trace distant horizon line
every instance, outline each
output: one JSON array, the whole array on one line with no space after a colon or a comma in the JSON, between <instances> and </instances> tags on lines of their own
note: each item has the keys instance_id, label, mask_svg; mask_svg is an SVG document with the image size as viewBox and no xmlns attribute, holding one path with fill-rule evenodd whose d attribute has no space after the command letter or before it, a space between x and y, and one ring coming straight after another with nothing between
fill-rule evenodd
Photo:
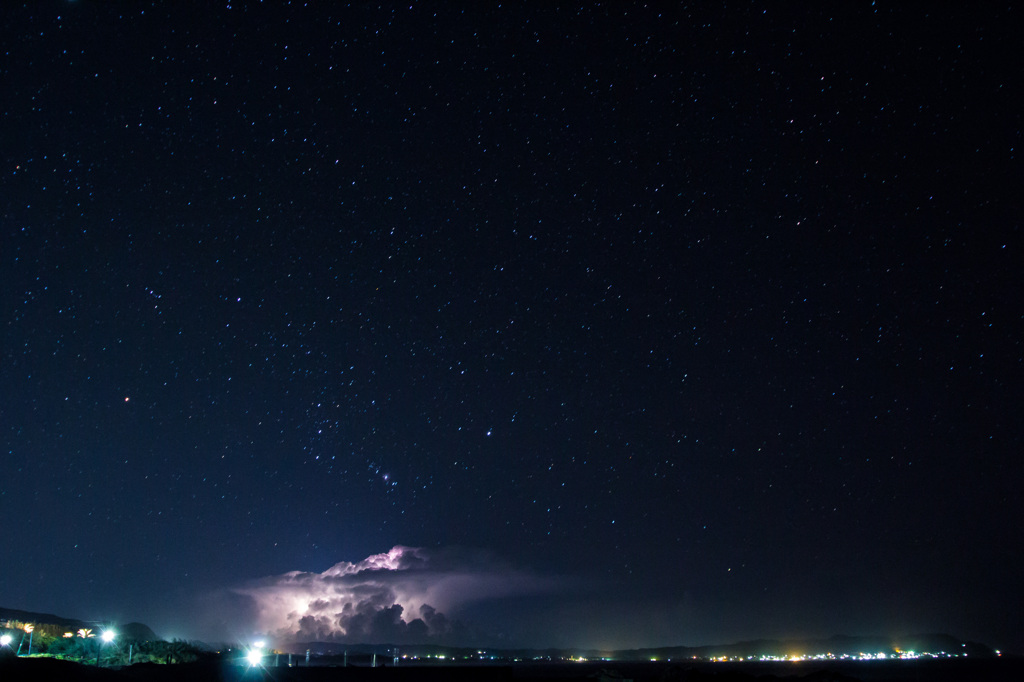
<instances>
[{"instance_id":1,"label":"distant horizon line","mask_svg":"<svg viewBox=\"0 0 1024 682\"><path fill-rule=\"evenodd\" d=\"M681 644L616 647L612 648L589 645L555 646L494 646L426 641L407 643L385 642L378 643L335 640L282 640L268 634L260 636L265 640L276 641L276 646L284 650L289 647L332 649L351 647L358 653L373 653L372 649L424 649L485 652L497 654L521 652L531 654L577 652L590 655L613 654L620 656L674 652L707 653L712 650L749 648L753 646L799 648L843 641L848 644L857 641L878 645L884 643L897 652L907 640L942 640L947 644L959 644L963 649L974 650L985 649L997 655L1008 654L987 643L956 637L945 632L914 632L897 635L878 634L854 635L840 633L823 636L767 636L708 644ZM148 624L135 620L120 622L109 619L86 619L65 617L50 613L0 607L0 627L6 626L9 630L11 621L67 627L78 626L108 626L121 627L131 625L142 626L157 634ZM247 646L243 638L228 639L216 638L210 639L173 637L206 645Z\"/></svg>"}]
</instances>

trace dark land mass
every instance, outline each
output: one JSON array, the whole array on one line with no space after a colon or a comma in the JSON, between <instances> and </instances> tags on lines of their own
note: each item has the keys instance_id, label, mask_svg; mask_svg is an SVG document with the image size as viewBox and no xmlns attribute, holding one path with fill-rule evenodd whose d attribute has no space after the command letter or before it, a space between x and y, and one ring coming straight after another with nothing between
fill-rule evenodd
<instances>
[{"instance_id":1,"label":"dark land mass","mask_svg":"<svg viewBox=\"0 0 1024 682\"><path fill-rule=\"evenodd\" d=\"M318 642L292 645L291 667L287 653L266 655L265 667L242 664L238 652L219 654L199 652L199 662L172 664L141 663L122 667L100 667L46 657L16 657L12 651L0 652L0 682L43 679L112 681L261 682L377 681L384 682L580 680L655 682L806 680L810 682L889 682L974 680L1011 681L1024 680L1024 657L1000 655L993 648L940 633L895 638L838 636L818 639L760 640L724 645L692 647L667 647L604 652L584 649L489 649L418 645L349 644ZM710 662L713 657L793 656L828 652L834 655L896 651L939 652L956 657L933 659L762 661ZM60 625L67 628L90 627L97 623L33 612L0 608L0 620ZM125 640L155 640L158 636L145 624L131 623L117 626ZM412 661L404 659L396 666L391 655L397 648ZM570 656L587 657L588 662L568 662ZM310 649L310 666L303 654Z\"/></svg>"},{"instance_id":2,"label":"dark land mass","mask_svg":"<svg viewBox=\"0 0 1024 682\"><path fill-rule=\"evenodd\" d=\"M52 614L20 610L0 607L0 624L13 621L36 624L57 625L72 631L82 628L94 628L103 624L98 621L87 621L59 616ZM161 639L150 627L142 623L132 622L133 623L117 624L118 636L126 640L141 641L155 641Z\"/></svg>"},{"instance_id":3,"label":"dark land mass","mask_svg":"<svg viewBox=\"0 0 1024 682\"><path fill-rule=\"evenodd\" d=\"M161 639L154 631L145 624L133 622L117 626L118 636L128 641L155 641Z\"/></svg>"},{"instance_id":4,"label":"dark land mass","mask_svg":"<svg viewBox=\"0 0 1024 682\"><path fill-rule=\"evenodd\" d=\"M94 627L95 623L44 613L34 612L0 607L0 622L9 621L17 621L29 623L40 623L58 625L71 629L76 629L86 627Z\"/></svg>"},{"instance_id":5,"label":"dark land mass","mask_svg":"<svg viewBox=\"0 0 1024 682\"><path fill-rule=\"evenodd\" d=\"M221 659L176 665L141 664L122 668L102 668L49 658L19 658L8 656L0 659L0 679L7 681L55 679L68 681L123 682L145 681L162 682L365 682L434 682L547 681L596 680L602 682L767 682L789 680L812 682L951 682L955 680L972 680L984 682L1016 682L1024 678L1024 658L1003 656L995 659L972 659L803 662L684 663L654 662L546 663L525 662L516 664L486 665L475 664L384 667L250 667Z\"/></svg>"},{"instance_id":6,"label":"dark land mass","mask_svg":"<svg viewBox=\"0 0 1024 682\"><path fill-rule=\"evenodd\" d=\"M693 659L729 658L769 656L784 657L830 653L834 656L903 651L984 658L995 658L999 652L986 644L962 640L947 634L932 633L896 637L839 635L827 638L774 640L765 639L729 644L702 646L681 646L605 651L579 648L569 649L495 649L487 647L456 647L433 644L347 644L335 642L311 642L280 646L280 650L302 656L309 649L317 659L315 666L328 666L342 663L339 657L346 651L354 657L389 653L399 649L403 655L422 659L442 654L450 661L469 661L482 658L479 652L484 651L495 663L519 661L558 662L574 657L623 661L659 661L674 662ZM0 622L15 621L59 625L66 628L95 627L97 623L42 613L0 607ZM160 639L151 628L141 623L115 624L121 641L154 641Z\"/></svg>"}]
</instances>

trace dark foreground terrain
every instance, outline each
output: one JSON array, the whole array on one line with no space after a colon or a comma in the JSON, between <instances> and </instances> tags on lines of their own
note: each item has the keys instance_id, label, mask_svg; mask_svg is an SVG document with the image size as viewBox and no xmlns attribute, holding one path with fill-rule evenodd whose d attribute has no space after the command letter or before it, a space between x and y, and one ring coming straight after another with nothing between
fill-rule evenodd
<instances>
[{"instance_id":1,"label":"dark foreground terrain","mask_svg":"<svg viewBox=\"0 0 1024 682\"><path fill-rule=\"evenodd\" d=\"M524 664L485 666L461 665L452 666L358 667L284 667L254 668L214 661L175 665L140 664L121 668L99 668L56 659L11 657L0 660L0 680L7 682L22 680L45 680L113 682L289 682L392 682L547 681L591 680L609 682L632 680L636 682L770 682L774 680L817 682L951 682L955 680L1017 682L1024 679L1024 659L1011 657L983 660L891 661L887 662L773 663L718 663L618 662L571 664Z\"/></svg>"}]
</instances>

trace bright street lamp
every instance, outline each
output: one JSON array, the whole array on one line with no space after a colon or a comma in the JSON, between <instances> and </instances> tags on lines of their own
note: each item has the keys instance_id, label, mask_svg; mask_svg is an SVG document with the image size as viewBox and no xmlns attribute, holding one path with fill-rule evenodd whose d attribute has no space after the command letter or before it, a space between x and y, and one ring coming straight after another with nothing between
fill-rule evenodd
<instances>
[{"instance_id":1,"label":"bright street lamp","mask_svg":"<svg viewBox=\"0 0 1024 682\"><path fill-rule=\"evenodd\" d=\"M262 659L262 651L258 649L252 649L246 654L246 658L251 666L260 666Z\"/></svg>"},{"instance_id":2,"label":"bright street lamp","mask_svg":"<svg viewBox=\"0 0 1024 682\"><path fill-rule=\"evenodd\" d=\"M111 643L116 638L116 633L112 630L105 630L101 636L101 642L98 647L97 652L96 665L99 667L103 644Z\"/></svg>"},{"instance_id":3,"label":"bright street lamp","mask_svg":"<svg viewBox=\"0 0 1024 682\"><path fill-rule=\"evenodd\" d=\"M12 636L9 634L5 634L0 637L0 646L4 647L9 646L12 640Z\"/></svg>"}]
</instances>

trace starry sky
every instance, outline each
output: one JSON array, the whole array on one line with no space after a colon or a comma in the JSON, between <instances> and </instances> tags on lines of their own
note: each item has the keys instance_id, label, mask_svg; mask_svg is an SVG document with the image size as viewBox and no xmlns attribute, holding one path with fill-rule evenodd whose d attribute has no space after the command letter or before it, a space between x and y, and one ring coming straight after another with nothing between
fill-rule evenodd
<instances>
[{"instance_id":1,"label":"starry sky","mask_svg":"<svg viewBox=\"0 0 1024 682\"><path fill-rule=\"evenodd\" d=\"M240 637L263 632L280 639L615 647L715 643L769 636L945 632L1023 651L1022 505L1021 89L1017 7L864 2L802 6L763 2L674 3L113 3L85 1L5 3L0 31L0 487L1 605L87 619L142 620L166 637Z\"/></svg>"}]
</instances>

